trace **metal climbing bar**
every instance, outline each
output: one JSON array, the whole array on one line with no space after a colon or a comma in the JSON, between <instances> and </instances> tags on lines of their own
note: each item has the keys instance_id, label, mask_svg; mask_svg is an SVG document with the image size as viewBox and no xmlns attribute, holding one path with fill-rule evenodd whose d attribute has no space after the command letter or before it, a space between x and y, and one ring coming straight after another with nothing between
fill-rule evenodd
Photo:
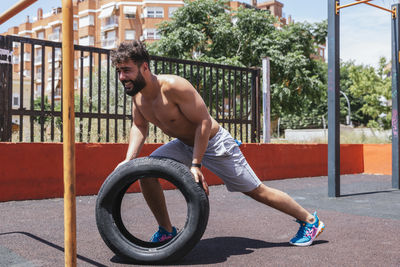
<instances>
[{"instance_id":1,"label":"metal climbing bar","mask_svg":"<svg viewBox=\"0 0 400 267\"><path fill-rule=\"evenodd\" d=\"M7 20L11 18L34 3L38 0L21 0L9 9L2 14L0 16L0 25L7 21Z\"/></svg>"},{"instance_id":2,"label":"metal climbing bar","mask_svg":"<svg viewBox=\"0 0 400 267\"><path fill-rule=\"evenodd\" d=\"M392 13L392 16L396 17L396 11L394 10L389 9L370 3L368 3L372 1L373 0L355 0L356 2L351 3L343 5L340 6L338 1L336 1L336 13L337 15L340 9L356 5L365 3L366 4L382 10Z\"/></svg>"}]
</instances>

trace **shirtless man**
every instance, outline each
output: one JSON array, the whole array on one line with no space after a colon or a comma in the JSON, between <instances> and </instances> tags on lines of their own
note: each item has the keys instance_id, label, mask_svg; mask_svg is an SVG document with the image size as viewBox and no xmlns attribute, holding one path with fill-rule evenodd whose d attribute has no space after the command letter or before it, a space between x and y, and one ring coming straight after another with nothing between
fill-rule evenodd
<instances>
[{"instance_id":1,"label":"shirtless man","mask_svg":"<svg viewBox=\"0 0 400 267\"><path fill-rule=\"evenodd\" d=\"M132 96L132 115L133 121L130 133L129 144L125 159L117 167L137 157L145 141L147 135L150 122L157 126L166 134L176 139L158 148L150 155L172 158L188 166L196 182L200 182L208 195L208 186L201 170L201 163L223 180L229 191L241 192L258 201L296 218L300 225L298 233L290 241L291 245L308 246L324 229L324 225L318 218L316 213L311 214L285 193L267 186L262 183L248 164L235 141L228 132L219 125L209 114L206 106L201 97L192 85L186 79L173 75L154 75L149 68L149 55L143 44L138 41L122 43L112 54L112 63L116 67L119 78L124 87L126 94ZM140 184L144 197L159 225L159 229L151 239L152 243L169 239L176 235L176 228L171 225L163 192L157 178L140 180Z\"/></svg>"}]
</instances>

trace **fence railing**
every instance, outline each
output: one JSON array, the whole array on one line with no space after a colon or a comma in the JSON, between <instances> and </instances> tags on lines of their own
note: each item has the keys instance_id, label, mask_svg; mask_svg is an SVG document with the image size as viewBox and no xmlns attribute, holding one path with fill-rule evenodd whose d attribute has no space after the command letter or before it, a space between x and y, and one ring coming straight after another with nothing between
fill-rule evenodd
<instances>
[{"instance_id":1,"label":"fence railing","mask_svg":"<svg viewBox=\"0 0 400 267\"><path fill-rule=\"evenodd\" d=\"M13 55L9 62L0 64L0 133L1 141L26 142L62 142L62 83L61 66L59 58L62 43L16 36L0 36L0 51L12 51ZM174 74L184 77L191 82L203 98L211 115L237 139L247 142L258 142L260 138L260 69L235 67L209 63L152 56L150 66L154 74ZM126 95L111 64L110 55L111 50L75 45L75 113L76 141L81 142L127 142L131 123L131 99ZM147 142L164 142L170 139L157 128L151 125ZM23 55L30 54L29 60Z\"/></svg>"}]
</instances>

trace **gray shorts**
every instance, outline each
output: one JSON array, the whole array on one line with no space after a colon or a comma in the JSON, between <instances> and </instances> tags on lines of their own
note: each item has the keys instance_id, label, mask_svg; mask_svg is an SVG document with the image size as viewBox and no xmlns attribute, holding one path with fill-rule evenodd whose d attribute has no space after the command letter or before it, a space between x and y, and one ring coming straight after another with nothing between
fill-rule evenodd
<instances>
[{"instance_id":1,"label":"gray shorts","mask_svg":"<svg viewBox=\"0 0 400 267\"><path fill-rule=\"evenodd\" d=\"M209 140L208 146L202 160L202 164L211 171L223 180L229 191L244 192L248 192L253 190L259 186L261 182L247 162L238 145L227 130L221 127L220 128L216 135ZM154 156L170 158L180 162L190 167L191 166L193 151L193 147L187 145L178 139L175 139L170 142L161 146L153 152L150 156Z\"/></svg>"}]
</instances>

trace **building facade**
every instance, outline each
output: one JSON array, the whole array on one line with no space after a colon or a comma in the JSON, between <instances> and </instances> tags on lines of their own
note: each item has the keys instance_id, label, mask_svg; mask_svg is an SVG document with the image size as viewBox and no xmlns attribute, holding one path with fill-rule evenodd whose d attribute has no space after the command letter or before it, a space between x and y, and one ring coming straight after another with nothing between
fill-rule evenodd
<instances>
[{"instance_id":1,"label":"building facade","mask_svg":"<svg viewBox=\"0 0 400 267\"><path fill-rule=\"evenodd\" d=\"M121 41L138 39L147 42L153 42L160 38L157 28L157 24L170 19L178 8L184 5L183 0L139 0L134 2L127 0L73 0L73 17L74 43L79 45L110 49L116 48ZM61 49L56 47L55 52L48 48L44 49L40 46L25 46L22 52L18 43L13 44L13 65L14 79L21 80L21 73L24 79L31 77L33 72L35 78L34 95L38 98L42 93L43 89L48 96L51 87L55 87L55 99L59 100L61 96ZM9 30L1 35L15 35L58 42L62 42L62 10L60 6L44 14L42 9L38 8L36 16L27 17L26 21L17 26L7 29ZM292 22L291 18L286 19L283 14L283 4L276 0L267 1L258 4L253 0L252 4L246 4L236 1L230 1L230 6L233 10L241 6L249 8L256 8L268 11L280 19L277 27ZM82 55L77 53L75 57L75 77L79 76L80 67L86 68L98 64L98 58L93 58L91 63L88 53L84 55L81 61ZM325 46L319 46L316 57L324 59ZM75 90L80 87L80 81L77 77L74 84ZM14 92L14 103L18 103L18 92ZM30 64L33 58L35 64ZM21 65L22 57L24 63ZM43 56L47 60L42 60Z\"/></svg>"}]
</instances>

